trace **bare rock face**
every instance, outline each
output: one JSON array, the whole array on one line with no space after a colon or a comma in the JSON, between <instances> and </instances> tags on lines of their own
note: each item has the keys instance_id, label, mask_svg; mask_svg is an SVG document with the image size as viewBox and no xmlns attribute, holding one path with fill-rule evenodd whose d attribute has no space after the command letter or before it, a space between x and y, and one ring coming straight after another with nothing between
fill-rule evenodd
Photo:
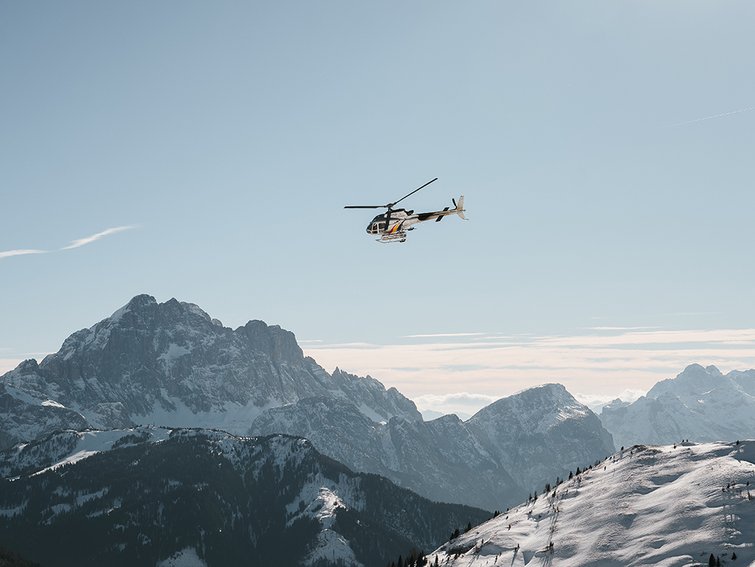
<instances>
[{"instance_id":1,"label":"bare rock face","mask_svg":"<svg viewBox=\"0 0 755 567\"><path fill-rule=\"evenodd\" d=\"M386 419L398 415L414 420L422 418L413 403L393 389L387 391L378 381L337 372L332 376L303 354L292 332L254 320L234 330L223 326L196 305L175 300L159 303L150 295L139 295L109 317L91 327L76 332L66 339L58 352L46 357L41 363L26 361L0 378L0 402L5 410L0 418L0 448L21 441L27 441L57 429L114 428L143 424L221 428L236 433L246 432L254 418L266 408L281 406L312 396L330 396L349 401L372 419Z\"/></svg>"},{"instance_id":2,"label":"bare rock face","mask_svg":"<svg viewBox=\"0 0 755 567\"><path fill-rule=\"evenodd\" d=\"M373 422L349 404L334 398L308 398L287 406L267 410L253 422L250 433L256 435L279 432L306 437L322 452L357 470L375 472L430 499L467 504L491 510L500 509L526 498L527 494L567 475L578 467L584 467L612 453L614 449L610 434L603 428L597 416L573 398L560 384L548 384L496 401L465 422L453 415L426 422L397 417L381 423Z\"/></svg>"}]
</instances>

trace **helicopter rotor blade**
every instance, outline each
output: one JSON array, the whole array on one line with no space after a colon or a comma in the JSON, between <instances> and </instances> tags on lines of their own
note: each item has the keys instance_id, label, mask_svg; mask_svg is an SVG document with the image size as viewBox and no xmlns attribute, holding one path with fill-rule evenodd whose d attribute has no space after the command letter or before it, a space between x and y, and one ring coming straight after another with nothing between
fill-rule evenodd
<instances>
[{"instance_id":1,"label":"helicopter rotor blade","mask_svg":"<svg viewBox=\"0 0 755 567\"><path fill-rule=\"evenodd\" d=\"M390 208L397 204L408 197L429 185L438 179L437 177L436 177L411 192L400 199L394 202L389 204L389 208Z\"/></svg>"},{"instance_id":2,"label":"helicopter rotor blade","mask_svg":"<svg viewBox=\"0 0 755 567\"><path fill-rule=\"evenodd\" d=\"M374 206L344 206L345 209L369 209L382 208L387 206L385 205L376 205Z\"/></svg>"}]
</instances>

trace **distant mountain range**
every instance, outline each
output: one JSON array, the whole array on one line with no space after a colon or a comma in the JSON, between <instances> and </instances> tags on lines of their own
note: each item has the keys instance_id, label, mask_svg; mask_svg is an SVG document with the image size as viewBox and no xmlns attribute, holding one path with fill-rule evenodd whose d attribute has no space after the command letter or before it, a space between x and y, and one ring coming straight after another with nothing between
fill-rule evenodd
<instances>
[{"instance_id":1,"label":"distant mountain range","mask_svg":"<svg viewBox=\"0 0 755 567\"><path fill-rule=\"evenodd\" d=\"M643 397L630 404L617 401L603 408L600 417L605 428L610 431L617 446L629 446L636 443L649 444L668 444L687 439L694 441L724 441L749 438L755 438L755 370L729 372L725 376L714 366L703 367L693 363L675 378L659 382Z\"/></svg>"},{"instance_id":2,"label":"distant mountain range","mask_svg":"<svg viewBox=\"0 0 755 567\"><path fill-rule=\"evenodd\" d=\"M535 500L530 500L452 539L427 556L430 565L487 567L537 565L592 567L642 565L755 565L755 441L735 443L684 444L655 447L639 446L628 448L592 465L559 485L553 484Z\"/></svg>"},{"instance_id":3,"label":"distant mountain range","mask_svg":"<svg viewBox=\"0 0 755 567\"><path fill-rule=\"evenodd\" d=\"M151 296L139 295L108 318L67 338L58 352L48 356L40 363L30 359L0 378L0 447L31 441L59 429L124 428L151 424L175 427L218 428L238 435L284 433L309 438L320 451L356 470L380 474L428 498L472 505L491 510L513 504L545 480L565 475L571 468L607 455L614 449L611 439L594 414L577 402L561 385L545 385L496 402L464 422L450 415L425 423L413 403L394 388L386 389L377 380L355 376L337 369L331 375L302 353L292 333L256 320L234 330L223 326L195 305L172 300L160 304Z\"/></svg>"},{"instance_id":4,"label":"distant mountain range","mask_svg":"<svg viewBox=\"0 0 755 567\"><path fill-rule=\"evenodd\" d=\"M661 382L633 405L617 401L604 408L599 418L558 384L546 384L494 402L465 421L452 414L425 422L412 401L372 378L355 376L337 368L331 375L302 353L292 333L257 320L231 330L193 304L141 295L104 320L67 338L59 351L39 362L29 359L0 378L0 546L44 564L154 564L160 567L250 563L264 565L386 565L413 546L431 550L457 528L477 523L537 492L538 503L519 506L436 550L437 557L458 565L477 564L523 564L538 556L547 564L600 564L615 556L619 564L676 561L679 553L727 553L745 542L732 515L716 548L709 530L730 484L751 473L752 444L650 449L632 444L755 438L755 371L722 373L713 367L691 366L674 379ZM626 530L643 545L635 544L615 530ZM684 545L668 542L678 528ZM591 471L564 481L579 468ZM736 508L736 515L749 519L747 510ZM614 444L627 448L613 457ZM742 506L740 501L726 500L725 506ZM576 500L589 487L590 498ZM702 495L689 492L702 485ZM558 540L560 552L549 549Z\"/></svg>"},{"instance_id":5,"label":"distant mountain range","mask_svg":"<svg viewBox=\"0 0 755 567\"><path fill-rule=\"evenodd\" d=\"M597 416L573 398L561 385L547 384L498 401L484 408L464 423L453 414L427 422L395 417L384 423L373 423L349 404L334 398L310 398L282 407L267 410L252 423L251 433L259 435L279 432L308 438L323 452L355 469L378 473L430 499L469 504L492 510L512 505L545 482L564 476L577 467L604 457L613 452L613 443Z\"/></svg>"},{"instance_id":6,"label":"distant mountain range","mask_svg":"<svg viewBox=\"0 0 755 567\"><path fill-rule=\"evenodd\" d=\"M0 483L0 544L42 565L159 565L332 565L337 564L382 567L414 546L426 550L436 547L458 528L490 518L489 512L469 507L431 502L378 476L354 472L317 452L306 439L279 435L257 438L240 438L224 432L141 427L136 429L98 432L60 432L45 439L0 454L0 469L18 478Z\"/></svg>"}]
</instances>

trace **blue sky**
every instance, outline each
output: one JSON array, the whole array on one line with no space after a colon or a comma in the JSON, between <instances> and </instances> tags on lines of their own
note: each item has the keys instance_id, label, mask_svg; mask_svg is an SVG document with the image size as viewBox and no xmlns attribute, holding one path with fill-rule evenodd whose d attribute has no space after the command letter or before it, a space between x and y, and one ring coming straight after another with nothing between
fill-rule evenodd
<instances>
[{"instance_id":1,"label":"blue sky","mask_svg":"<svg viewBox=\"0 0 755 567\"><path fill-rule=\"evenodd\" d=\"M368 373L414 397L458 394L495 397L544 381L562 381L574 392L607 396L627 390L641 391L692 362L720 364L724 370L755 366L755 278L752 174L755 149L755 5L746 1L679 1L661 2L214 2L0 2L0 150L3 224L0 230L0 366L10 368L20 359L56 350L67 335L108 315L139 293L194 302L231 327L256 317L294 331L307 351L324 364ZM465 194L469 223L454 218L418 228L404 245L378 245L363 231L373 212L343 210L345 204L390 202L437 175L440 180L404 203L415 210L434 210ZM527 347L528 366L508 347L484 358L476 348L480 337L511 337ZM624 337L621 348L641 355L625 357L595 345L594 337ZM555 352L541 338L568 343ZM420 359L432 372L416 371Z\"/></svg>"}]
</instances>

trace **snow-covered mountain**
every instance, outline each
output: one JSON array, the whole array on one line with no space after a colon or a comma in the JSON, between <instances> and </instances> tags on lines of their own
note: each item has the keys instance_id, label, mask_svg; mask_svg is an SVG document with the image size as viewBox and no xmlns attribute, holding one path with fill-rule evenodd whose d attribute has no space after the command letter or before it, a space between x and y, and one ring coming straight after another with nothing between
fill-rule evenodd
<instances>
[{"instance_id":1,"label":"snow-covered mountain","mask_svg":"<svg viewBox=\"0 0 755 567\"><path fill-rule=\"evenodd\" d=\"M256 320L234 330L224 326L195 305L172 300L160 304L151 296L139 295L108 318L67 338L59 351L38 363L30 359L0 378L0 449L21 442L29 442L61 429L126 428L138 425L214 428L235 433L261 435L283 433L310 438L321 452L359 471L378 473L428 498L478 506L492 510L516 502L542 482L565 473L576 464L601 458L613 451L611 440L595 416L558 385L545 385L496 402L465 422L452 415L424 423L414 404L393 388L386 390L378 380L357 377L337 369L331 375L302 353L292 333Z\"/></svg>"},{"instance_id":2,"label":"snow-covered mountain","mask_svg":"<svg viewBox=\"0 0 755 567\"><path fill-rule=\"evenodd\" d=\"M534 500L513 508L451 540L427 556L430 565L465 567L544 565L566 567L661 565L665 566L708 565L712 558L714 565L755 566L755 440L738 443L689 444L657 447L636 446L618 453L542 494Z\"/></svg>"},{"instance_id":3,"label":"snow-covered mountain","mask_svg":"<svg viewBox=\"0 0 755 567\"><path fill-rule=\"evenodd\" d=\"M466 422L452 415L425 422L395 417L384 423L374 423L348 405L334 398L308 398L287 406L266 410L254 422L249 433L259 435L277 432L306 437L322 452L357 470L376 472L426 497L436 500L469 504L491 510L504 507L518 501L542 484L584 463L604 458L615 450L609 433L603 428L598 417L572 397L560 384L547 384L500 400L481 410Z\"/></svg>"},{"instance_id":4,"label":"snow-covered mountain","mask_svg":"<svg viewBox=\"0 0 755 567\"><path fill-rule=\"evenodd\" d=\"M27 360L0 378L0 448L22 441L27 441L58 429L119 428L142 424L220 428L235 433L245 433L254 418L267 408L284 405L312 396L325 396L347 401L372 420L385 420L397 415L413 421L422 419L415 405L393 388L386 390L378 380L356 377L337 370L332 376L303 354L291 332L255 320L235 330L225 327L195 305L174 300L159 304L152 296L140 295L106 319L67 338L58 352L45 357L43 361Z\"/></svg>"},{"instance_id":5,"label":"snow-covered mountain","mask_svg":"<svg viewBox=\"0 0 755 567\"><path fill-rule=\"evenodd\" d=\"M15 478L0 480L0 545L46 565L71 565L331 565L383 567L393 558L415 546L429 550L437 546L457 527L482 521L490 514L470 507L430 502L375 475L359 474L318 453L306 439L279 435L260 438L242 438L218 431L142 427L117 431L59 432L43 440L0 452L0 469Z\"/></svg>"},{"instance_id":6,"label":"snow-covered mountain","mask_svg":"<svg viewBox=\"0 0 755 567\"><path fill-rule=\"evenodd\" d=\"M519 483L529 489L566 473L580 464L603 458L613 452L614 446L611 436L602 426L598 417L586 406L580 403L560 384L546 384L497 401L482 409L466 423L488 453L496 457Z\"/></svg>"},{"instance_id":7,"label":"snow-covered mountain","mask_svg":"<svg viewBox=\"0 0 755 567\"><path fill-rule=\"evenodd\" d=\"M726 441L747 438L755 438L755 370L730 372L724 376L715 366L704 367L693 363L675 378L659 382L645 396L630 404L615 403L603 408L600 417L605 428L611 432L617 446L628 446L636 443L651 444L666 444L688 439L692 441Z\"/></svg>"}]
</instances>

